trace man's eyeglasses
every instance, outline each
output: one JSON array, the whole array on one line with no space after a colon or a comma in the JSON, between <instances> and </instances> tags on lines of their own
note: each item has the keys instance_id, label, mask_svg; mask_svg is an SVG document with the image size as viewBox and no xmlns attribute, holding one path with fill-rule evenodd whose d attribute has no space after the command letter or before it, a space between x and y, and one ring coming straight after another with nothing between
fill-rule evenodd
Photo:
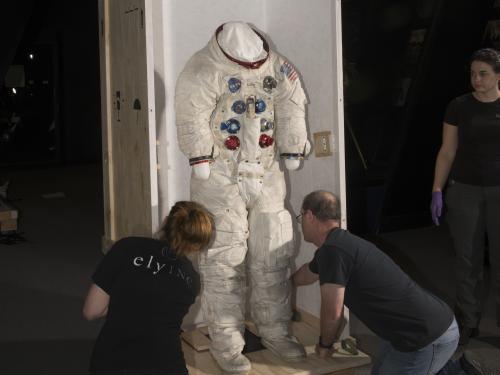
<instances>
[{"instance_id":1,"label":"man's eyeglasses","mask_svg":"<svg viewBox=\"0 0 500 375\"><path fill-rule=\"evenodd\" d=\"M295 217L295 218L298 224L299 222L299 225L302 221L302 219L303 213L300 214Z\"/></svg>"}]
</instances>

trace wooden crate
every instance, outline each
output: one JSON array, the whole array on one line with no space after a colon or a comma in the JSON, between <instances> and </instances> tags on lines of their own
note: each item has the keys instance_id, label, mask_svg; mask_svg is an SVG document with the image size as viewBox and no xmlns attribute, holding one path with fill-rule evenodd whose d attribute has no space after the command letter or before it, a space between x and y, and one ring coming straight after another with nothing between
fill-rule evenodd
<instances>
[{"instance_id":1,"label":"wooden crate","mask_svg":"<svg viewBox=\"0 0 500 375\"><path fill-rule=\"evenodd\" d=\"M10 231L17 230L18 210L13 207L8 201L0 197L0 232L5 232Z\"/></svg>"},{"instance_id":2,"label":"wooden crate","mask_svg":"<svg viewBox=\"0 0 500 375\"><path fill-rule=\"evenodd\" d=\"M17 229L17 219L7 219L9 220L4 220L0 221L0 232L16 231Z\"/></svg>"}]
</instances>

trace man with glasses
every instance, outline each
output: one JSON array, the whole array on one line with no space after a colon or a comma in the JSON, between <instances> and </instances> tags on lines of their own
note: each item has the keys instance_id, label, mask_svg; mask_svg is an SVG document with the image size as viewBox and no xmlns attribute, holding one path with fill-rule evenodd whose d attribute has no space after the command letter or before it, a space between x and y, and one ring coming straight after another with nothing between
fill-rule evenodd
<instances>
[{"instance_id":1,"label":"man with glasses","mask_svg":"<svg viewBox=\"0 0 500 375\"><path fill-rule=\"evenodd\" d=\"M295 218L301 223L304 240L314 244L318 247L311 262L303 265L291 276L295 286L311 284L319 279L321 295L320 337L315 351L321 358L333 354L333 344L338 341L342 329L344 304L369 328L383 340L378 359L374 363L372 374L436 374L446 363L456 350L459 337L457 325L452 311L444 302L419 286L397 265L386 255L374 245L340 228L340 201L335 195L327 191L314 191L304 198L300 215Z\"/></svg>"}]
</instances>

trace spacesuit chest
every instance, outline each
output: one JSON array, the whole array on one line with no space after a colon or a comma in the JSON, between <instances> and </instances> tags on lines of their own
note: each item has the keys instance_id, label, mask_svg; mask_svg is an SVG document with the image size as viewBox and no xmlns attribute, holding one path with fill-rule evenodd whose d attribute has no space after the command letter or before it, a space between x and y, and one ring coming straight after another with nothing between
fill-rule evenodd
<instances>
[{"instance_id":1,"label":"spacesuit chest","mask_svg":"<svg viewBox=\"0 0 500 375\"><path fill-rule=\"evenodd\" d=\"M221 86L223 90L220 94L216 107L211 120L211 126L215 141L220 149L230 153L237 154L239 160L245 159L258 160L260 156L274 156L275 140L274 142L275 119L274 105L278 82L276 78L269 74L255 74L250 77L235 75L230 75L222 78Z\"/></svg>"}]
</instances>

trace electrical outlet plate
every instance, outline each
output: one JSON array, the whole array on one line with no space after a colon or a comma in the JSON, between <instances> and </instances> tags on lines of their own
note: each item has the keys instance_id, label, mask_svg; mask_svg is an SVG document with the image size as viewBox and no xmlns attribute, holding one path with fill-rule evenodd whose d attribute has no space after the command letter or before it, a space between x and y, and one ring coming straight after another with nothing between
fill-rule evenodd
<instances>
[{"instance_id":1,"label":"electrical outlet plate","mask_svg":"<svg viewBox=\"0 0 500 375\"><path fill-rule=\"evenodd\" d=\"M314 148L316 157L326 157L332 155L331 144L330 140L331 138L331 131L322 131L324 132L313 133L314 141Z\"/></svg>"}]
</instances>

